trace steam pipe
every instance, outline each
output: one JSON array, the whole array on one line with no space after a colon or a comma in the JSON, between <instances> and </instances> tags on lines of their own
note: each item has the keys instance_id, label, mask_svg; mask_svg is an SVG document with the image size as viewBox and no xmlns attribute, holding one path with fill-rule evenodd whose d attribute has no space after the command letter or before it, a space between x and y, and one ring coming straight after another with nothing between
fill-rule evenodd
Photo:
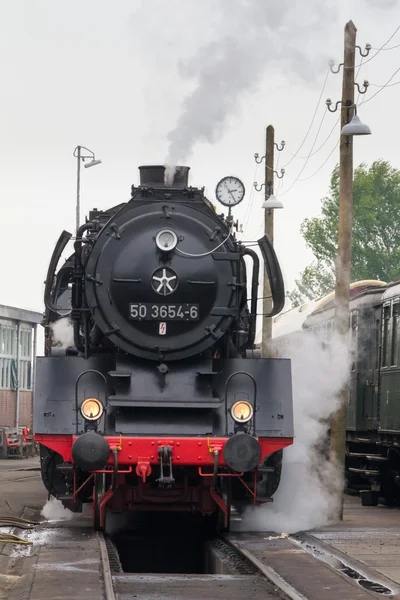
<instances>
[{"instance_id":1,"label":"steam pipe","mask_svg":"<svg viewBox=\"0 0 400 600\"><path fill-rule=\"evenodd\" d=\"M258 296L259 278L260 262L257 253L253 250L245 247L244 254L251 257L253 261L252 279L251 294L251 300L249 330L247 348L251 350L254 346L254 344L256 333L257 305Z\"/></svg>"},{"instance_id":2,"label":"steam pipe","mask_svg":"<svg viewBox=\"0 0 400 600\"><path fill-rule=\"evenodd\" d=\"M82 269L83 267L81 258L82 244L82 234L91 227L91 223L85 223L78 228L74 245L75 254L74 263L74 283L72 293L72 306L73 310L72 313L74 336L74 342L77 349L86 355L86 345L81 345L79 330L80 314L77 318L75 310L82 310Z\"/></svg>"}]
</instances>

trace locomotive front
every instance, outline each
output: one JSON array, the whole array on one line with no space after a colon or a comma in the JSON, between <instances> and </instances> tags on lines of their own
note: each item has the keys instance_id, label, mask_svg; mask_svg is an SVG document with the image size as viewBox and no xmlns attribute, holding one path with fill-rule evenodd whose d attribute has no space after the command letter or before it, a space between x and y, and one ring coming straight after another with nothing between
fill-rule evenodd
<instances>
[{"instance_id":1,"label":"locomotive front","mask_svg":"<svg viewBox=\"0 0 400 600\"><path fill-rule=\"evenodd\" d=\"M183 511L207 516L221 528L228 528L232 503L238 508L270 501L279 483L283 448L293 442L293 426L290 360L254 358L254 350L260 261L257 253L237 242L230 206L228 216L218 215L202 190L188 186L188 167L177 167L172 184L164 185L165 167L140 167L140 186L132 186L131 200L106 211L93 210L77 233L73 253L57 271L58 263L71 235L63 231L49 265L45 291L46 356L37 358L35 385L34 431L41 448L42 477L47 490L72 510L81 511L83 503L92 501L95 528L104 528L106 511ZM266 236L258 241L274 301L273 315L282 310L284 299L283 281L274 249ZM60 346L55 334L60 326L73 330L73 340ZM252 262L251 299L247 300L247 259ZM221 185L234 197L225 179Z\"/></svg>"}]
</instances>

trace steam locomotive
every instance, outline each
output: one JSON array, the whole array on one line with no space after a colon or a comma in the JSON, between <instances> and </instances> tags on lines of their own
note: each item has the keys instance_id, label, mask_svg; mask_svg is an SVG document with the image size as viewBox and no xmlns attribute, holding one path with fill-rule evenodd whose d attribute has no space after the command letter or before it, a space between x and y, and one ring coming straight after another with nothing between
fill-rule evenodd
<instances>
[{"instance_id":1,"label":"steam locomotive","mask_svg":"<svg viewBox=\"0 0 400 600\"><path fill-rule=\"evenodd\" d=\"M36 441L40 444L41 476L47 491L72 511L81 512L84 503L92 503L93 528L104 530L108 512L136 511L149 514L173 511L207 519L219 530L229 529L231 509L270 502L280 482L283 448L293 443L293 415L290 360L258 358L254 347L260 262L259 254L236 239L237 226L231 213L233 193L225 178L221 180L217 195L229 208L228 215L219 214L200 188L188 186L189 167L176 167L172 182L165 183L165 166L141 166L139 186L132 185L130 200L104 211L93 209L76 234L73 252L59 268L60 258L73 235L63 230L51 256L45 286L45 355L37 358L34 391L34 428ZM257 241L271 287L273 306L270 316L280 313L286 296L281 272L272 244L266 235ZM74 333L68 343L59 344L55 332L63 325ZM251 265L251 296L248 300L247 277Z\"/></svg>"}]
</instances>

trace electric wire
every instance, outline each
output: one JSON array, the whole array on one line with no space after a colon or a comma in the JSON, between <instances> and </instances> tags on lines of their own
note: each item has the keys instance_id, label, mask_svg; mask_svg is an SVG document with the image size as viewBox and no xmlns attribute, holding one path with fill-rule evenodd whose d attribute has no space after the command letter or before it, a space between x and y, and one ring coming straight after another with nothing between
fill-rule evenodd
<instances>
[{"instance_id":1,"label":"electric wire","mask_svg":"<svg viewBox=\"0 0 400 600\"><path fill-rule=\"evenodd\" d=\"M248 206L247 206L244 219L243 218L244 223L243 226L243 232L246 230L251 214L253 204L255 195L255 190L256 192L254 185L252 185ZM257 174L259 165L260 164L256 163L256 167L254 173L253 180L253 184L256 180Z\"/></svg>"},{"instance_id":2,"label":"electric wire","mask_svg":"<svg viewBox=\"0 0 400 600\"><path fill-rule=\"evenodd\" d=\"M301 182L306 181L312 178L319 173L326 164L340 143L340 138L326 158L316 171L310 175L301 179L300 176L305 167L307 163L309 158L317 153L318 151L312 152L308 155L307 160L302 170L299 174L294 180L291 186L280 195L284 195L290 191L297 182ZM334 131L340 120L340 114L336 121L328 136L325 140L323 144L319 147L319 151L320 150L330 138ZM358 65L358 69L356 75L356 79L358 76L360 71L363 64L363 57L362 57L360 65ZM357 105L360 96L360 92L358 92L356 103ZM317 139L319 131L317 131L316 139ZM326 115L326 112L323 114Z\"/></svg>"},{"instance_id":3,"label":"electric wire","mask_svg":"<svg viewBox=\"0 0 400 600\"><path fill-rule=\"evenodd\" d=\"M297 156L299 152L303 146L308 136L313 124L318 111L319 105L326 86L327 81L330 73L331 73L330 69L328 69L322 88L313 114L311 122L307 131L300 145L295 153L292 157L284 166L285 169Z\"/></svg>"},{"instance_id":4,"label":"electric wire","mask_svg":"<svg viewBox=\"0 0 400 600\"><path fill-rule=\"evenodd\" d=\"M400 47L400 44L398 44L398 45L390 47L391 48L383 48L382 46L381 50L388 51L395 49ZM372 50L380 50L377 48L371 47Z\"/></svg>"},{"instance_id":5,"label":"electric wire","mask_svg":"<svg viewBox=\"0 0 400 600\"><path fill-rule=\"evenodd\" d=\"M396 74L400 71L400 66L392 75L386 83L376 91L373 95L366 99L361 102L360 105L361 106L366 103L367 103L377 96L379 93L385 89Z\"/></svg>"},{"instance_id":6,"label":"electric wire","mask_svg":"<svg viewBox=\"0 0 400 600\"><path fill-rule=\"evenodd\" d=\"M308 180L315 176L326 164L333 153L337 148L340 142L340 140L339 140L328 155L325 160L315 172L308 176L300 179L295 180L295 181L292 186L287 189L286 191L281 194L282 195L286 194L296 182L303 182Z\"/></svg>"},{"instance_id":7,"label":"electric wire","mask_svg":"<svg viewBox=\"0 0 400 600\"><path fill-rule=\"evenodd\" d=\"M391 84L387 84L379 85L380 84L369 83L369 86L382 88L387 87L392 87L397 85L400 84L400 81L398 81Z\"/></svg>"},{"instance_id":8,"label":"electric wire","mask_svg":"<svg viewBox=\"0 0 400 600\"><path fill-rule=\"evenodd\" d=\"M297 156L298 159L305 159L310 158L318 153L325 145L331 137L340 119L340 115L337 120L333 126L330 132L321 145L314 151L307 156Z\"/></svg>"},{"instance_id":9,"label":"electric wire","mask_svg":"<svg viewBox=\"0 0 400 600\"><path fill-rule=\"evenodd\" d=\"M364 65L373 60L381 51L385 49L385 47L395 35L398 31L400 28L400 24L389 38L377 51L373 56L363 62L362 60L360 64L361 65L356 65L361 67L362 63ZM398 46L396 46L391 49L393 49Z\"/></svg>"},{"instance_id":10,"label":"electric wire","mask_svg":"<svg viewBox=\"0 0 400 600\"><path fill-rule=\"evenodd\" d=\"M294 178L293 182L286 191L284 191L280 196L284 195L290 191L297 182L307 165L310 158L310 156L308 156L302 168L296 178ZM327 113L324 111L320 124L318 129L313 143L311 149L310 154L313 150L318 138L321 129Z\"/></svg>"}]
</instances>

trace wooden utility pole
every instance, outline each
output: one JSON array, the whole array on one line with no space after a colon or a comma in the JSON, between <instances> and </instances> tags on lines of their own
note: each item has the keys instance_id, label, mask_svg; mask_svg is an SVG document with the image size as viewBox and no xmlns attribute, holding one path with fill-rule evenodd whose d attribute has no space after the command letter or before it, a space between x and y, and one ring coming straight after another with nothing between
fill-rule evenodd
<instances>
[{"instance_id":1,"label":"wooden utility pole","mask_svg":"<svg viewBox=\"0 0 400 600\"><path fill-rule=\"evenodd\" d=\"M274 178L274 127L270 124L266 130L265 176L265 201L273 194ZM269 358L271 351L270 345L272 334L272 318L263 316L262 325L262 358ZM270 313L272 309L272 302L270 284L267 274L264 269L263 302L263 315ZM264 232L268 237L272 244L274 239L274 209L265 209L264 216Z\"/></svg>"},{"instance_id":2,"label":"wooden utility pole","mask_svg":"<svg viewBox=\"0 0 400 600\"><path fill-rule=\"evenodd\" d=\"M335 329L338 335L344 340L349 331L349 295L351 276L351 257L352 235L353 203L353 137L340 135L340 186L338 250L336 268L335 306ZM339 394L339 409L332 415L330 432L331 452L341 468L341 475L343 479L337 516L342 520L343 513L344 475L345 462L347 410L349 391L349 375ZM343 78L340 131L346 123L350 121L354 112L354 90L356 35L356 28L353 22L349 21L345 26L344 45Z\"/></svg>"}]
</instances>

